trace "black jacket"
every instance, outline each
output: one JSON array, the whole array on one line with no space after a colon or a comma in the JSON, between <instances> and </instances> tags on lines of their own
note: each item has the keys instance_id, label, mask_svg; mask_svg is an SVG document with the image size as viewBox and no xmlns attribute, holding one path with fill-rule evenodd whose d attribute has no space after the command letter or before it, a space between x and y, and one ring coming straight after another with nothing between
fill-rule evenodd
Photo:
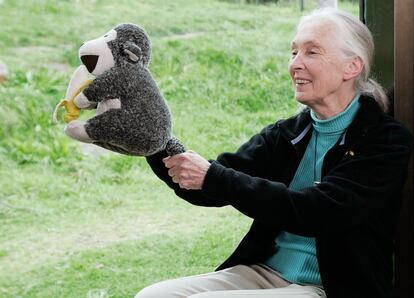
<instances>
[{"instance_id":1,"label":"black jacket","mask_svg":"<svg viewBox=\"0 0 414 298\"><path fill-rule=\"evenodd\" d=\"M173 189L177 195L195 205L208 206L218 206L231 205L254 220L252 227L234 252L218 269L241 264L250 264L263 262L274 253L276 236L282 230L304 236L315 237L318 262L322 281L327 297L392 297L394 233L402 189L405 178L412 145L412 138L408 130L381 111L373 99L362 96L360 100L361 106L354 120L334 147L329 150L325 157L322 169L322 181L317 185L297 191L287 188L294 175L304 153L311 135L311 120L309 109L287 120L282 120L263 129L261 133L254 136L235 153L224 153L211 163L201 191L182 190L171 180L161 159L166 156L164 151L147 158L152 170Z\"/></svg>"}]
</instances>

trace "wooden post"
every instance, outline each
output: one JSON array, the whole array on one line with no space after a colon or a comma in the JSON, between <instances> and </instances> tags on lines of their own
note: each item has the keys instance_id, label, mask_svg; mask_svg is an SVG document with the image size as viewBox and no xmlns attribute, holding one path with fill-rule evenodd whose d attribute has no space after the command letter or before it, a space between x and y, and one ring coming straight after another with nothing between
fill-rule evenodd
<instances>
[{"instance_id":1,"label":"wooden post","mask_svg":"<svg viewBox=\"0 0 414 298\"><path fill-rule=\"evenodd\" d=\"M394 87L394 37L394 5L393 0L362 0L363 8L361 20L364 22L373 34L375 46L375 55L371 71L371 75L385 88L390 92Z\"/></svg>"},{"instance_id":2,"label":"wooden post","mask_svg":"<svg viewBox=\"0 0 414 298\"><path fill-rule=\"evenodd\" d=\"M395 118L406 125L413 134L414 130L414 26L414 0L394 0L394 36L395 62L394 66L395 78L395 102L394 106ZM413 239L414 241L413 216L414 212L413 197L414 180L413 179L413 169L414 165L413 158L411 158L409 169L408 179L405 187L396 245L395 266L395 279L396 297L401 298L410 298L414 297L414 260L413 256L414 250Z\"/></svg>"},{"instance_id":3,"label":"wooden post","mask_svg":"<svg viewBox=\"0 0 414 298\"><path fill-rule=\"evenodd\" d=\"M376 46L376 56L372 70L377 80L389 90L394 86L394 117L401 122L413 133L414 129L414 11L414 0L360 0L360 18L370 29L373 33ZM395 260L395 293L397 298L414 298L414 225L413 221L414 215L413 192L414 185L413 174L414 161L410 159L407 182L403 191L402 207L397 230Z\"/></svg>"},{"instance_id":4,"label":"wooden post","mask_svg":"<svg viewBox=\"0 0 414 298\"><path fill-rule=\"evenodd\" d=\"M300 11L304 11L304 0L299 0Z\"/></svg>"}]
</instances>

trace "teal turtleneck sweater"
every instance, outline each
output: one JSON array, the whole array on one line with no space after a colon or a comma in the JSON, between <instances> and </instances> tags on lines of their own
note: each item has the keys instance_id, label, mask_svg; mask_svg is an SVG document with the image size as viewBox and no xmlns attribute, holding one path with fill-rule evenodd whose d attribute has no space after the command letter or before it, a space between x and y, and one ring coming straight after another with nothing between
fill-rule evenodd
<instances>
[{"instance_id":1,"label":"teal turtleneck sweater","mask_svg":"<svg viewBox=\"0 0 414 298\"><path fill-rule=\"evenodd\" d=\"M311 114L313 130L312 135L306 150L289 188L295 190L299 190L308 187L314 186L315 181L321 181L321 171L324 158L329 149L333 147L353 120L360 106L359 100L359 94L357 94L345 110L339 114L324 120L318 119L315 113L311 109ZM282 277L292 283L303 284L322 285L316 255L315 238L304 237L284 231L276 237L276 253L264 263L280 273Z\"/></svg>"}]
</instances>

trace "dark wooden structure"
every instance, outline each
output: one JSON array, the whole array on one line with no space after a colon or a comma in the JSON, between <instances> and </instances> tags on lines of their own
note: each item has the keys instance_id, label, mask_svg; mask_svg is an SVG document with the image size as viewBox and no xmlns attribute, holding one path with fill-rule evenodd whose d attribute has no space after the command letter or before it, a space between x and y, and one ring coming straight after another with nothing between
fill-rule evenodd
<instances>
[{"instance_id":1,"label":"dark wooden structure","mask_svg":"<svg viewBox=\"0 0 414 298\"><path fill-rule=\"evenodd\" d=\"M394 89L394 117L407 126L413 134L414 130L414 0L360 0L360 13L361 19L370 28L373 33L376 44L376 57L373 70L377 79L388 89ZM414 293L414 215L413 192L414 185L413 170L414 165L413 158L411 158L408 178L405 188L397 234L395 261L395 290L397 298L414 298Z\"/></svg>"},{"instance_id":2,"label":"dark wooden structure","mask_svg":"<svg viewBox=\"0 0 414 298\"><path fill-rule=\"evenodd\" d=\"M394 15L394 21L395 25L394 30L394 52L395 102L394 107L395 113L395 117L402 122L413 132L414 130L414 28L414 0L395 0ZM414 297L414 240L413 217L414 212L413 197L413 188L414 184L413 173L413 158L411 158L408 180L405 189L402 210L398 232L399 232L395 259L396 263L395 279L397 296L406 298L410 297Z\"/></svg>"}]
</instances>

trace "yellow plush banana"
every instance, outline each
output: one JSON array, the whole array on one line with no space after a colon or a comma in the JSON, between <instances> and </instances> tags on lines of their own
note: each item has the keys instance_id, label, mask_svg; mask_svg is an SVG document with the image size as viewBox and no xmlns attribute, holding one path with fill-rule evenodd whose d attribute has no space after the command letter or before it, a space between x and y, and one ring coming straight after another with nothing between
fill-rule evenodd
<instances>
[{"instance_id":1,"label":"yellow plush banana","mask_svg":"<svg viewBox=\"0 0 414 298\"><path fill-rule=\"evenodd\" d=\"M80 117L80 109L75 105L74 100L93 80L89 78L90 75L85 66L82 65L77 68L73 74L66 93L65 99L62 99L57 105L53 113L53 122L56 123L58 122L57 116L60 108L62 107L65 109L64 120L67 124L68 123Z\"/></svg>"},{"instance_id":2,"label":"yellow plush banana","mask_svg":"<svg viewBox=\"0 0 414 298\"><path fill-rule=\"evenodd\" d=\"M57 115L59 108L63 107L66 110L64 116L64 120L67 124L68 123L80 117L80 108L77 107L74 102L75 97L83 91L92 81L93 80L87 80L76 92L70 99L62 99L55 108L53 115L53 119L56 124L58 122Z\"/></svg>"}]
</instances>

